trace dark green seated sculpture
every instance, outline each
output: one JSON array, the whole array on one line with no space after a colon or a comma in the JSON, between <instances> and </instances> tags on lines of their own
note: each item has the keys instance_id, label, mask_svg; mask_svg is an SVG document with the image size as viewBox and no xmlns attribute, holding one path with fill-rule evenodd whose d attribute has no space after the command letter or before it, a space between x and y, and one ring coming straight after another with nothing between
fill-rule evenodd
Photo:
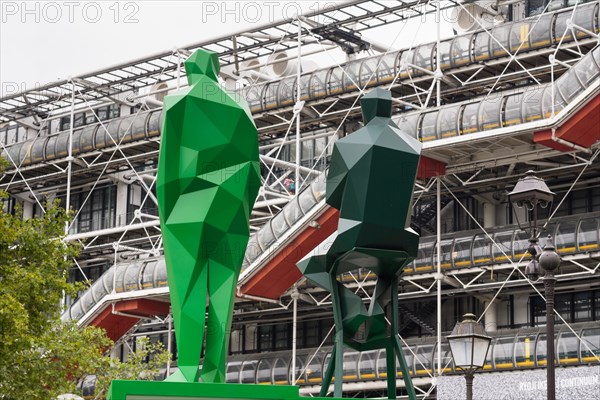
<instances>
[{"instance_id":1,"label":"dark green seated sculpture","mask_svg":"<svg viewBox=\"0 0 600 400\"><path fill-rule=\"evenodd\" d=\"M342 397L343 355L344 344L358 351L386 348L388 398L396 398L396 356L399 362L409 399L417 399L398 337L398 278L404 267L417 256L419 237L409 226L412 204L412 196L421 150L421 143L402 132L391 119L392 101L390 92L379 88L362 97L361 104L365 126L352 134L337 141L334 147L326 187L326 202L340 211L340 216L337 236L325 254L313 255L299 262L298 267L310 281L331 293L336 331L334 348L323 382L320 395L325 397L334 374L334 397ZM365 267L377 276L377 283L368 309L360 297L336 279L340 274ZM391 306L390 326L388 331L385 308ZM364 336L359 340L355 336L364 324Z\"/></svg>"}]
</instances>

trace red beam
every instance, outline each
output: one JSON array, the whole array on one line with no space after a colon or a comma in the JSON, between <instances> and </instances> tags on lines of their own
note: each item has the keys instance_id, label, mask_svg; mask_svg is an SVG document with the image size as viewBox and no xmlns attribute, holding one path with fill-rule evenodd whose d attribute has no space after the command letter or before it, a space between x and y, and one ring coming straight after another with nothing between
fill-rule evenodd
<instances>
[{"instance_id":1,"label":"red beam","mask_svg":"<svg viewBox=\"0 0 600 400\"><path fill-rule=\"evenodd\" d=\"M330 207L319 217L316 220L321 228L306 227L302 232L280 251L247 282L240 289L240 293L272 299L277 299L297 281L302 275L295 265L299 261L336 230L339 217L337 210Z\"/></svg>"},{"instance_id":2,"label":"red beam","mask_svg":"<svg viewBox=\"0 0 600 400\"><path fill-rule=\"evenodd\" d=\"M417 179L424 179L438 176L442 176L446 174L446 164L442 162L425 156L421 156L418 168L417 175Z\"/></svg>"},{"instance_id":3,"label":"red beam","mask_svg":"<svg viewBox=\"0 0 600 400\"><path fill-rule=\"evenodd\" d=\"M107 335L111 340L115 341L119 339L137 323L140 319L135 316L148 317L159 315L166 315L169 311L169 305L170 304L148 299L124 300L115 304L114 309L117 312L131 314L132 316L121 315L113 313L112 305L109 304L91 323L91 325L105 329Z\"/></svg>"},{"instance_id":4,"label":"red beam","mask_svg":"<svg viewBox=\"0 0 600 400\"><path fill-rule=\"evenodd\" d=\"M559 138L586 148L588 148L600 139L600 96L596 96L578 111L570 116L561 126L556 129L555 137ZM552 140L552 132L548 130L534 133L534 142L538 143L557 150L565 152L574 150L570 147Z\"/></svg>"}]
</instances>

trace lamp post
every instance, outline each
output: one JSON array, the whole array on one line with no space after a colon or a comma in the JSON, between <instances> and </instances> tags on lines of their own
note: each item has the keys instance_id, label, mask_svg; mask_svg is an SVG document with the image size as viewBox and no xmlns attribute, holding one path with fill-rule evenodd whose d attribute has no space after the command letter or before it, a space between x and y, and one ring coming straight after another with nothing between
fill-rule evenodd
<instances>
[{"instance_id":1,"label":"lamp post","mask_svg":"<svg viewBox=\"0 0 600 400\"><path fill-rule=\"evenodd\" d=\"M462 370L465 374L467 400L472 400L473 396L472 386L474 377L474 371L483 367L484 365L492 338L486 335L484 328L481 324L476 321L475 315L468 313L463 316L463 321L456 324L451 334L448 338L453 360L456 367Z\"/></svg>"},{"instance_id":2,"label":"lamp post","mask_svg":"<svg viewBox=\"0 0 600 400\"><path fill-rule=\"evenodd\" d=\"M532 256L525 269L526 276L531 280L536 280L543 274L546 302L546 327L547 361L547 400L555 400L555 375L554 332L554 295L556 279L554 274L561 262L560 256L556 253L552 239L549 234L543 251L538 244L537 233L537 206L544 208L554 199L554 193L550 191L543 179L536 177L532 171L528 171L525 177L519 180L512 192L508 194L510 201L518 207L524 207L528 210L533 212L533 224L529 222L531 235L529 240L530 244L527 252Z\"/></svg>"}]
</instances>

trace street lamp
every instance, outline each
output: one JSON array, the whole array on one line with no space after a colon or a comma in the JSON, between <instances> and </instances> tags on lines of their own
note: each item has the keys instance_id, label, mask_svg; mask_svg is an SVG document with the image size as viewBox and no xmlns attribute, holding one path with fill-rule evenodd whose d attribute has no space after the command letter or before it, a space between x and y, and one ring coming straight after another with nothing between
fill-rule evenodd
<instances>
[{"instance_id":1,"label":"street lamp","mask_svg":"<svg viewBox=\"0 0 600 400\"><path fill-rule=\"evenodd\" d=\"M467 400L472 400L473 396L472 389L474 375L474 371L483 367L484 365L492 338L486 335L483 326L475 320L475 315L468 313L463 316L463 321L456 324L451 334L448 338L453 360L456 367L460 369L465 373Z\"/></svg>"},{"instance_id":2,"label":"street lamp","mask_svg":"<svg viewBox=\"0 0 600 400\"><path fill-rule=\"evenodd\" d=\"M525 268L525 275L531 280L537 280L543 273L546 301L546 327L547 361L547 400L555 400L554 341L554 294L556 279L554 274L561 262L560 256L556 253L552 239L549 234L543 252L538 244L537 235L537 206L544 208L553 200L554 193L550 191L544 180L535 176L533 171L528 171L525 177L520 179L512 192L508 194L510 201L518 207L524 207L534 213L533 226L530 221L530 227L531 235L529 240L530 244L527 252L531 255L531 259Z\"/></svg>"}]
</instances>

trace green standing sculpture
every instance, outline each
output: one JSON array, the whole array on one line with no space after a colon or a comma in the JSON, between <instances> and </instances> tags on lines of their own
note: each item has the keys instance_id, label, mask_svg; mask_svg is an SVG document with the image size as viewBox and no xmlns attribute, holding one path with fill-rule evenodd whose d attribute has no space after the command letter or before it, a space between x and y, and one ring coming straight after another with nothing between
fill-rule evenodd
<instances>
[{"instance_id":1,"label":"green standing sculpture","mask_svg":"<svg viewBox=\"0 0 600 400\"><path fill-rule=\"evenodd\" d=\"M416 395L398 336L398 279L404 267L417 256L419 237L409 226L412 204L412 196L421 150L421 143L402 132L391 119L392 101L390 91L377 88L360 99L365 127L337 141L334 147L326 185L326 202L340 211L338 233L330 247L322 254L315 254L300 261L297 266L308 279L331 293L336 331L334 347L321 390L321 396L325 396L334 375L334 397L342 397L343 350L344 344L358 351L386 349L388 398L396 398L396 357L399 362L409 398L415 400ZM378 280L368 309L361 298L336 279L339 274L364 267L376 274ZM391 305L389 333L387 328L385 307ZM364 337L358 340L355 335L364 324Z\"/></svg>"},{"instance_id":2,"label":"green standing sculpture","mask_svg":"<svg viewBox=\"0 0 600 400\"><path fill-rule=\"evenodd\" d=\"M236 286L249 236L249 219L260 185L258 134L246 101L222 89L218 83L219 61L217 53L197 49L185 62L189 88L175 95L167 96L164 103L164 119L157 177L157 195L178 352L178 372L167 380L182 382L198 382L200 360L205 335L206 347L201 376L202 382L225 383L225 369ZM208 297L208 319L204 318Z\"/></svg>"}]
</instances>

